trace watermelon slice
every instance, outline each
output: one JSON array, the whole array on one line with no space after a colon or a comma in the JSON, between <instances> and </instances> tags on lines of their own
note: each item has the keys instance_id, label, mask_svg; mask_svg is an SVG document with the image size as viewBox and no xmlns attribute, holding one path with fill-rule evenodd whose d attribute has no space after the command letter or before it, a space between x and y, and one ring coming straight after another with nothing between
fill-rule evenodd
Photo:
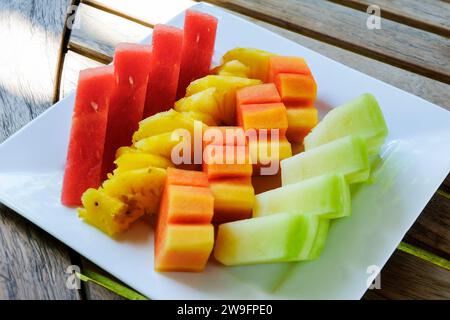
<instances>
[{"instance_id":1,"label":"watermelon slice","mask_svg":"<svg viewBox=\"0 0 450 320\"><path fill-rule=\"evenodd\" d=\"M216 18L207 14L191 10L187 10L185 15L184 30L182 49L181 65L177 97L182 98L186 93L186 89L191 82L207 75L209 71L214 50L217 26L218 22Z\"/></svg>"},{"instance_id":2,"label":"watermelon slice","mask_svg":"<svg viewBox=\"0 0 450 320\"><path fill-rule=\"evenodd\" d=\"M144 107L151 55L151 47L142 45L123 43L117 46L114 57L114 64L116 83L114 93L111 99L105 144L105 148L102 167L104 179L108 173L112 172L115 166L114 162L117 149L122 146L129 145L131 142L133 133L138 129L139 123L142 119Z\"/></svg>"},{"instance_id":3,"label":"watermelon slice","mask_svg":"<svg viewBox=\"0 0 450 320\"><path fill-rule=\"evenodd\" d=\"M107 127L109 105L114 86L114 77L113 68L109 66L83 70L80 72L72 121L72 126L68 150L61 200L64 205L73 206L80 206L82 193L90 188L98 188L102 181L102 161L104 150L105 138Z\"/></svg>"},{"instance_id":4,"label":"watermelon slice","mask_svg":"<svg viewBox=\"0 0 450 320\"><path fill-rule=\"evenodd\" d=\"M373 155L377 153L384 142L388 133L388 129L380 107L377 101L373 95L367 93L356 98L343 105L331 110L304 140L305 150L309 150L344 136L351 135L360 135L366 142L369 154Z\"/></svg>"},{"instance_id":5,"label":"watermelon slice","mask_svg":"<svg viewBox=\"0 0 450 320\"><path fill-rule=\"evenodd\" d=\"M153 32L153 39L152 43L153 51L150 65L150 69L144 113L145 118L162 111L166 111L174 106L176 96L180 69L182 44L183 40L183 31L174 27L163 25L156 25Z\"/></svg>"}]
</instances>

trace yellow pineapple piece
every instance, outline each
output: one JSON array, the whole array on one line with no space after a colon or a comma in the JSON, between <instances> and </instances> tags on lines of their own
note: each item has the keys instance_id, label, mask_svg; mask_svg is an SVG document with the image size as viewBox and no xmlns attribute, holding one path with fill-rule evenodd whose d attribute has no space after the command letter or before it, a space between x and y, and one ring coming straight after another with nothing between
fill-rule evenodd
<instances>
[{"instance_id":1,"label":"yellow pineapple piece","mask_svg":"<svg viewBox=\"0 0 450 320\"><path fill-rule=\"evenodd\" d=\"M175 110L181 112L186 112L191 111L200 112L208 115L214 119L215 123L221 123L222 119L218 103L215 96L216 88L212 87L194 94L188 97L183 98L179 100L175 103ZM205 124L210 125L206 121Z\"/></svg>"},{"instance_id":2,"label":"yellow pineapple piece","mask_svg":"<svg viewBox=\"0 0 450 320\"><path fill-rule=\"evenodd\" d=\"M134 217L139 217L145 214L152 214L157 212L159 205L160 199L164 184L166 175L166 170L164 169L152 167L121 172L120 172L109 177L109 179L104 182L102 187L107 195L118 199L128 205L128 210Z\"/></svg>"},{"instance_id":3,"label":"yellow pineapple piece","mask_svg":"<svg viewBox=\"0 0 450 320\"><path fill-rule=\"evenodd\" d=\"M188 130L193 133L194 126L193 119L186 115L184 115L172 109L168 110L170 111L161 112L154 115L143 120L139 124L139 129L134 133L133 138L133 143L142 139L157 135L164 133L171 132L178 128L183 128Z\"/></svg>"},{"instance_id":4,"label":"yellow pineapple piece","mask_svg":"<svg viewBox=\"0 0 450 320\"><path fill-rule=\"evenodd\" d=\"M133 146L129 147L128 146L124 146L119 148L118 148L116 152L116 159L120 157L125 154L136 153L141 152L138 150Z\"/></svg>"},{"instance_id":5,"label":"yellow pineapple piece","mask_svg":"<svg viewBox=\"0 0 450 320\"><path fill-rule=\"evenodd\" d=\"M183 141L183 136L172 136L174 132L168 132L149 137L138 141L134 144L137 149L145 153L157 155L164 157L171 160L172 153L172 149L182 141Z\"/></svg>"},{"instance_id":6,"label":"yellow pineapple piece","mask_svg":"<svg viewBox=\"0 0 450 320\"><path fill-rule=\"evenodd\" d=\"M216 88L215 95L223 121L227 125L235 125L235 119L236 99L235 96L238 89L249 86L260 84L262 82L256 79L252 79L230 76L209 75L192 82L187 89L187 96L191 96L195 94L210 88Z\"/></svg>"},{"instance_id":7,"label":"yellow pineapple piece","mask_svg":"<svg viewBox=\"0 0 450 320\"><path fill-rule=\"evenodd\" d=\"M268 78L269 62L269 57L276 55L274 54L263 50L251 48L236 48L227 52L223 57L222 61L225 63L235 60L239 61L250 68L249 78L258 79L266 83Z\"/></svg>"},{"instance_id":8,"label":"yellow pineapple piece","mask_svg":"<svg viewBox=\"0 0 450 320\"><path fill-rule=\"evenodd\" d=\"M217 126L218 124L213 117L206 113L205 113L198 111L184 111L183 114L185 114L189 116L193 119L199 121L208 126Z\"/></svg>"},{"instance_id":9,"label":"yellow pineapple piece","mask_svg":"<svg viewBox=\"0 0 450 320\"><path fill-rule=\"evenodd\" d=\"M237 60L231 60L217 67L212 70L213 74L221 75L226 76L234 76L246 78L250 78L250 68L241 62Z\"/></svg>"},{"instance_id":10,"label":"yellow pineapple piece","mask_svg":"<svg viewBox=\"0 0 450 320\"><path fill-rule=\"evenodd\" d=\"M114 170L114 174L115 174L136 169L140 169L150 167L165 168L174 166L171 161L164 157L152 154L143 153L136 150L136 152L123 154L115 160L115 164L117 165L117 169Z\"/></svg>"},{"instance_id":11,"label":"yellow pineapple piece","mask_svg":"<svg viewBox=\"0 0 450 320\"><path fill-rule=\"evenodd\" d=\"M137 220L140 216L137 212L135 213L130 212L127 204L107 194L101 189L89 189L85 191L82 197L82 203L84 207L78 209L78 214L83 220L101 230L110 236L114 236L128 229L131 223Z\"/></svg>"}]
</instances>

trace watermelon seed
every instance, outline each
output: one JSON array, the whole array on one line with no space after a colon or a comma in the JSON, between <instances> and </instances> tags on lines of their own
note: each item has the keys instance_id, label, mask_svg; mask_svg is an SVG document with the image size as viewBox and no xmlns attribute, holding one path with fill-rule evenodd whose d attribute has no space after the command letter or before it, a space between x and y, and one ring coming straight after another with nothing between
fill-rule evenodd
<instances>
[{"instance_id":1,"label":"watermelon seed","mask_svg":"<svg viewBox=\"0 0 450 320\"><path fill-rule=\"evenodd\" d=\"M132 85L133 87L134 83L134 80L130 75L129 80L130 85Z\"/></svg>"},{"instance_id":2,"label":"watermelon seed","mask_svg":"<svg viewBox=\"0 0 450 320\"><path fill-rule=\"evenodd\" d=\"M91 107L96 111L98 111L98 104L94 102L91 102Z\"/></svg>"}]
</instances>

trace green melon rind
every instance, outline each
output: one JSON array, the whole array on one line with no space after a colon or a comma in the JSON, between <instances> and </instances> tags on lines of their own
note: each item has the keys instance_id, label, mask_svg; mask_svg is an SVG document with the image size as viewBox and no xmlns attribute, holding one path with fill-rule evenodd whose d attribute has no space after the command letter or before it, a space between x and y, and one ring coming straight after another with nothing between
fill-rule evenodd
<instances>
[{"instance_id":1,"label":"green melon rind","mask_svg":"<svg viewBox=\"0 0 450 320\"><path fill-rule=\"evenodd\" d=\"M376 99L372 94L366 93L352 100L345 104L331 110L304 140L305 150L310 150L319 146L348 135L352 135L359 136L365 140L369 154L376 154L385 140L388 133L388 129L381 109Z\"/></svg>"},{"instance_id":2,"label":"green melon rind","mask_svg":"<svg viewBox=\"0 0 450 320\"><path fill-rule=\"evenodd\" d=\"M314 260L319 258L325 246L328 234L330 224L330 220L328 219L320 219L319 222L317 229L316 236L312 247L307 258L304 260Z\"/></svg>"},{"instance_id":3,"label":"green melon rind","mask_svg":"<svg viewBox=\"0 0 450 320\"><path fill-rule=\"evenodd\" d=\"M318 215L322 218L334 219L351 215L351 208L350 189L343 175L333 173L319 176L296 183L268 191L257 195L253 212L253 217L257 217L264 216L281 212Z\"/></svg>"}]
</instances>

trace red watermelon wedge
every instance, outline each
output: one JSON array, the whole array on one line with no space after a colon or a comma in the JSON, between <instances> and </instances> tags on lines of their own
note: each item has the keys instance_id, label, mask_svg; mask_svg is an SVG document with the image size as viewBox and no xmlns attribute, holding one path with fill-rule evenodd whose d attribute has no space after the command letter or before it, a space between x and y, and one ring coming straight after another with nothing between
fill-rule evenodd
<instances>
[{"instance_id":1,"label":"red watermelon wedge","mask_svg":"<svg viewBox=\"0 0 450 320\"><path fill-rule=\"evenodd\" d=\"M140 45L136 44L122 43L117 46L114 57L115 79L116 81L114 93L111 99L108 121L103 162L103 178L114 169L114 163L116 150L120 147L131 144L133 134L138 128L140 119L142 120L146 94L150 62L152 54L152 50L150 46Z\"/></svg>"},{"instance_id":2,"label":"red watermelon wedge","mask_svg":"<svg viewBox=\"0 0 450 320\"><path fill-rule=\"evenodd\" d=\"M113 91L114 83L114 72L111 66L87 69L80 72L72 121L72 125L64 177L61 200L64 205L71 206L77 206L81 205L81 197L84 191L90 188L95 188L99 187L102 181L102 175L101 167L104 150L105 138L110 100Z\"/></svg>"},{"instance_id":3,"label":"red watermelon wedge","mask_svg":"<svg viewBox=\"0 0 450 320\"><path fill-rule=\"evenodd\" d=\"M163 25L156 25L153 32L153 39L152 43L153 51L150 66L150 72L148 81L147 92L144 114L144 118L162 111L166 111L174 106L176 98L181 59L181 51L183 35L182 30L174 27Z\"/></svg>"},{"instance_id":4,"label":"red watermelon wedge","mask_svg":"<svg viewBox=\"0 0 450 320\"><path fill-rule=\"evenodd\" d=\"M206 76L209 72L214 49L218 20L213 16L203 13L191 10L187 10L185 15L184 30L180 76L178 87L177 97L181 98L185 95L187 86L194 80Z\"/></svg>"}]
</instances>

